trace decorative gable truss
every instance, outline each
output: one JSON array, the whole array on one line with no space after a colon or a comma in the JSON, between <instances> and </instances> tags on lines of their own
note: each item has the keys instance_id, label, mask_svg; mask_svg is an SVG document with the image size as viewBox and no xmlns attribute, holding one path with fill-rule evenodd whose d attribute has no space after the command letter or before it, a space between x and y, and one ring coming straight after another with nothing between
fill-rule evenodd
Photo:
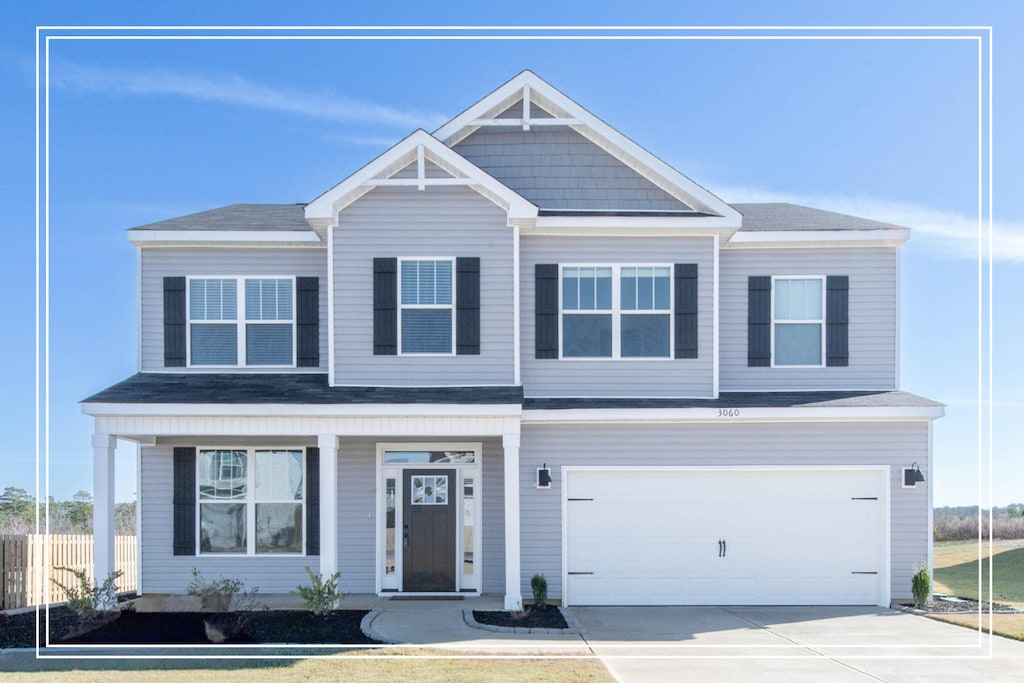
<instances>
[{"instance_id":1,"label":"decorative gable truss","mask_svg":"<svg viewBox=\"0 0 1024 683\"><path fill-rule=\"evenodd\" d=\"M497 127L506 129L514 127L526 132L562 127L575 132L649 182L653 189L661 190L679 203L678 208L670 212L655 211L641 217L649 228L699 227L718 230L726 229L728 236L741 226L741 215L725 202L677 171L595 116L532 72L525 70L436 131L433 135L447 145L456 148L478 131ZM587 223L590 227L624 226L623 217L612 212L607 216L592 216L585 222L574 216L559 216L557 211L542 211L536 226L553 228Z\"/></svg>"},{"instance_id":2,"label":"decorative gable truss","mask_svg":"<svg viewBox=\"0 0 1024 683\"><path fill-rule=\"evenodd\" d=\"M411 187L421 191L438 186L463 186L471 188L507 212L510 225L532 224L536 220L537 207L423 130L417 130L348 178L318 197L306 207L306 218L316 229L337 225L338 213L375 187Z\"/></svg>"}]
</instances>

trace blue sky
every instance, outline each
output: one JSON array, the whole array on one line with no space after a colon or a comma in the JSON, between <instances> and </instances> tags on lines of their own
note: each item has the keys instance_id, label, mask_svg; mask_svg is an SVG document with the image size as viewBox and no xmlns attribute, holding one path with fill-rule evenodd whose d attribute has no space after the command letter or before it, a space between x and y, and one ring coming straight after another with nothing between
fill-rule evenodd
<instances>
[{"instance_id":1,"label":"blue sky","mask_svg":"<svg viewBox=\"0 0 1024 683\"><path fill-rule=\"evenodd\" d=\"M902 250L901 388L949 404L934 430L936 505L978 502L978 76L976 42L948 40L586 40L379 40L53 41L50 48L50 491L60 499L91 486L91 425L76 401L134 373L136 366L135 252L123 231L137 225L236 202L306 202L335 184L417 127L432 130L526 67L533 70L598 116L727 201L791 201L914 227L914 237ZM50 2L44 8L11 10L0 31L0 140L5 156L0 177L8 221L0 235L8 308L6 334L0 337L0 363L9 390L0 394L0 412L10 422L0 485L35 489L34 372L34 26L69 25L263 24L268 25L991 25L995 26L994 285L994 504L1024 501L1024 466L1020 454L1024 401L1016 341L1024 331L1016 296L1024 269L1024 212L1015 200L1024 179L1020 163L1023 92L1011 66L1023 63L1020 14L985 3L892 3L886 9L830 10L815 3L731 4L724 8L681 9L676 3L630 3L630 11L573 11L572 4L526 12L522 5L481 15L478 3L453 3L429 12L401 3L363 14L312 3L286 9L235 9L229 4L192 13L109 3L82 9L75 3ZM135 490L131 447L119 449L118 499L130 499ZM988 463L984 461L983 502L988 502Z\"/></svg>"}]
</instances>

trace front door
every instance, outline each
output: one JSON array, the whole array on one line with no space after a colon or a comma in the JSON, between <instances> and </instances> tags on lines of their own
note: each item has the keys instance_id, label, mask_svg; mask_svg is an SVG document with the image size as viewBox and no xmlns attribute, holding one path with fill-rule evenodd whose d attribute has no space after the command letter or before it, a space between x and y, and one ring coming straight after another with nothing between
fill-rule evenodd
<instances>
[{"instance_id":1,"label":"front door","mask_svg":"<svg viewBox=\"0 0 1024 683\"><path fill-rule=\"evenodd\" d=\"M458 497L456 469L404 469L403 474L403 515L402 526L403 570L403 591L456 591L456 514Z\"/></svg>"}]
</instances>

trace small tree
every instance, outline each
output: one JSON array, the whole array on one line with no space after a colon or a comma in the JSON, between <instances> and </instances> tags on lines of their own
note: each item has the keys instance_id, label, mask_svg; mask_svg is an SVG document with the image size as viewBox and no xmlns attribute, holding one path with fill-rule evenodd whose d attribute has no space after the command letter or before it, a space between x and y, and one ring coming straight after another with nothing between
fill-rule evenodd
<instances>
[{"instance_id":1,"label":"small tree","mask_svg":"<svg viewBox=\"0 0 1024 683\"><path fill-rule=\"evenodd\" d=\"M535 574L531 580L531 587L533 594L533 604L536 609L544 609L546 605L548 585L545 577L541 574Z\"/></svg>"},{"instance_id":2,"label":"small tree","mask_svg":"<svg viewBox=\"0 0 1024 683\"><path fill-rule=\"evenodd\" d=\"M118 570L109 574L101 584L93 583L85 570L81 570L64 567L55 567L56 570L71 573L77 580L69 586L54 578L50 580L63 591L67 600L67 605L78 617L78 626L72 633L81 633L113 620L118 617L116 582L123 572Z\"/></svg>"},{"instance_id":3,"label":"small tree","mask_svg":"<svg viewBox=\"0 0 1024 683\"><path fill-rule=\"evenodd\" d=\"M912 579L912 590L915 606L922 609L926 604L931 593L931 582L927 567L919 567L915 566L915 572Z\"/></svg>"}]
</instances>

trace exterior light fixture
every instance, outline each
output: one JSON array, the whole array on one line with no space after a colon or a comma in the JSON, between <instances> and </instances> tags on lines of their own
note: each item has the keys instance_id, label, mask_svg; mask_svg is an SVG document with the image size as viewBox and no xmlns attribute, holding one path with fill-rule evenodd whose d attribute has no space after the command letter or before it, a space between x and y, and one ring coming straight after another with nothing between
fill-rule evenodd
<instances>
[{"instance_id":1,"label":"exterior light fixture","mask_svg":"<svg viewBox=\"0 0 1024 683\"><path fill-rule=\"evenodd\" d=\"M552 479L550 469L548 469L545 462L542 467L537 469L537 489L550 489Z\"/></svg>"},{"instance_id":2,"label":"exterior light fixture","mask_svg":"<svg viewBox=\"0 0 1024 683\"><path fill-rule=\"evenodd\" d=\"M921 472L918 463L914 462L911 467L907 467L903 468L903 488L914 488L918 482L925 482L925 477Z\"/></svg>"}]
</instances>

